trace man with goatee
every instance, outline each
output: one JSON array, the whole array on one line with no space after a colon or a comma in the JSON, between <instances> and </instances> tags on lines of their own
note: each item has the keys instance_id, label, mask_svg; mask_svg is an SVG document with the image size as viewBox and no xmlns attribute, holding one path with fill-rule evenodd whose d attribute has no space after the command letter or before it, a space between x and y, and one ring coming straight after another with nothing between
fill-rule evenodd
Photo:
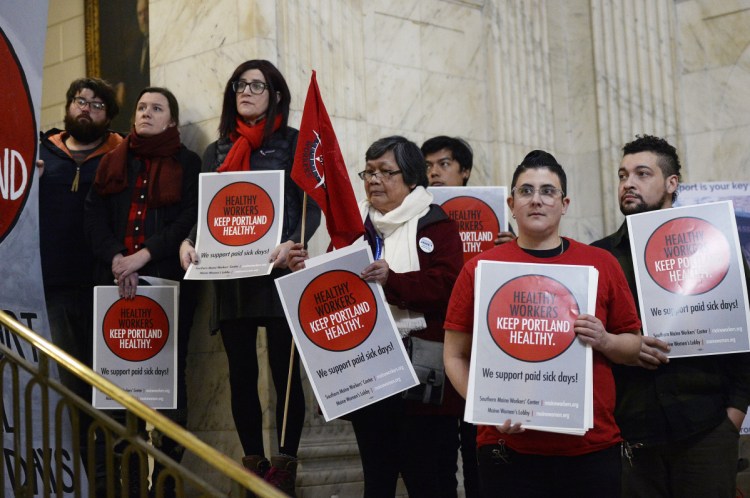
<instances>
[{"instance_id":1,"label":"man with goatee","mask_svg":"<svg viewBox=\"0 0 750 498\"><path fill-rule=\"evenodd\" d=\"M739 431L750 401L750 353L743 353L668 359L669 345L651 336L643 336L638 366L613 365L617 397L615 416L625 442L623 447L622 498L682 497L705 498L734 498L738 460ZM681 165L675 148L662 138L644 135L625 145L618 171L618 193L621 211L624 216L671 208L678 188ZM635 302L638 307L637 290L627 224L623 222L618 231L592 244L613 253L623 269Z\"/></svg>"},{"instance_id":2,"label":"man with goatee","mask_svg":"<svg viewBox=\"0 0 750 498\"><path fill-rule=\"evenodd\" d=\"M85 240L83 226L84 201L92 184L100 159L122 141L121 136L108 130L109 125L119 111L113 88L106 81L96 78L82 78L73 81L67 91L64 122L66 130L52 129L41 135L40 160L37 164L40 172L39 196L40 249L44 286L51 336L54 343L87 365L91 366L93 307L93 256ZM62 383L85 399L90 399L90 391L81 380L61 367L60 374Z\"/></svg>"}]
</instances>

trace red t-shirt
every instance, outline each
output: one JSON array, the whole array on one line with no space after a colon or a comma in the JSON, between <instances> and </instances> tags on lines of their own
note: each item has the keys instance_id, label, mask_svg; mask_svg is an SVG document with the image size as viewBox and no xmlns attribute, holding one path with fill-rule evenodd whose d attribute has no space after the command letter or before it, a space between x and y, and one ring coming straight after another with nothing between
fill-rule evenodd
<instances>
[{"instance_id":1,"label":"red t-shirt","mask_svg":"<svg viewBox=\"0 0 750 498\"><path fill-rule=\"evenodd\" d=\"M538 258L530 255L521 249L515 241L506 243L484 252L465 264L455 284L449 303L444 329L471 334L473 330L475 269L480 260L512 262L595 266L599 273L595 315L600 319L608 332L616 334L639 330L641 326L629 287L621 268L615 258L606 251L567 239L571 245L563 254L549 258ZM521 453L548 455L576 456L605 449L620 441L620 432L614 420L615 387L609 361L603 354L593 351L594 427L583 436L577 436L530 430L517 434L502 434L493 426L478 426L477 445L497 444L502 439L507 446Z\"/></svg>"}]
</instances>

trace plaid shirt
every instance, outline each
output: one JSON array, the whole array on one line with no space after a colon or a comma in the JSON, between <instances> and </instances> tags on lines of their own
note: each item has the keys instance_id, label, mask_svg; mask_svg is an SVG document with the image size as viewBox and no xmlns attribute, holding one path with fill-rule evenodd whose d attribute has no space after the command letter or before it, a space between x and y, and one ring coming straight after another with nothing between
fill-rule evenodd
<instances>
[{"instance_id":1,"label":"plaid shirt","mask_svg":"<svg viewBox=\"0 0 750 498\"><path fill-rule=\"evenodd\" d=\"M641 443L645 445L666 444L682 440L701 432L715 428L726 419L726 407L734 407L745 412L750 404L750 353L736 353L732 354L673 359L654 370L613 364L612 372L615 376L617 393L616 419L624 438L631 443ZM618 231L592 244L613 254L622 267L638 307L637 292L627 225L625 221ZM746 277L750 276L745 265Z\"/></svg>"},{"instance_id":2,"label":"plaid shirt","mask_svg":"<svg viewBox=\"0 0 750 498\"><path fill-rule=\"evenodd\" d=\"M127 255L133 254L143 248L145 240L144 227L144 222L146 218L147 208L148 182L150 165L150 161L146 160L138 173L132 195L130 208L124 241L127 251Z\"/></svg>"}]
</instances>

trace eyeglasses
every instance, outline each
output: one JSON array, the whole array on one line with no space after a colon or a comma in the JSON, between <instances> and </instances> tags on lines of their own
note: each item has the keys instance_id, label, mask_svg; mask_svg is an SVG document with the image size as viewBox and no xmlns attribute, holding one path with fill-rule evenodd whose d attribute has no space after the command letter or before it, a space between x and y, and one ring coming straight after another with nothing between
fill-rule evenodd
<instances>
[{"instance_id":1,"label":"eyeglasses","mask_svg":"<svg viewBox=\"0 0 750 498\"><path fill-rule=\"evenodd\" d=\"M517 195L520 200L525 203L530 202L538 191L542 203L546 205L552 205L559 196L564 197L564 191L558 188L550 186L543 186L537 189L529 185L522 185L514 188L511 191L512 195Z\"/></svg>"},{"instance_id":2,"label":"eyeglasses","mask_svg":"<svg viewBox=\"0 0 750 498\"><path fill-rule=\"evenodd\" d=\"M104 102L96 101L89 101L83 98L79 97L75 97L73 100L78 108L83 111L88 105L91 110L100 111L104 111L106 106Z\"/></svg>"},{"instance_id":3,"label":"eyeglasses","mask_svg":"<svg viewBox=\"0 0 750 498\"><path fill-rule=\"evenodd\" d=\"M403 172L400 170L392 170L388 171L364 171L357 173L361 180L370 181L374 178L388 180L399 174Z\"/></svg>"},{"instance_id":4,"label":"eyeglasses","mask_svg":"<svg viewBox=\"0 0 750 498\"><path fill-rule=\"evenodd\" d=\"M243 93L248 86L251 94L255 95L259 95L263 93L269 86L268 84L260 81L255 80L250 82L248 82L241 80L232 82L232 86L233 90L237 93Z\"/></svg>"}]
</instances>

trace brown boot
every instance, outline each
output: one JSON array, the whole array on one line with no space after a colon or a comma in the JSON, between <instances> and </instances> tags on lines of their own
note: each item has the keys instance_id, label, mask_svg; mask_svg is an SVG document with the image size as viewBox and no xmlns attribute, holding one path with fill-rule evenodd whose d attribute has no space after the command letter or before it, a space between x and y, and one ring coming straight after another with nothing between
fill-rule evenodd
<instances>
[{"instance_id":1,"label":"brown boot","mask_svg":"<svg viewBox=\"0 0 750 498\"><path fill-rule=\"evenodd\" d=\"M242 458L242 462L243 466L263 479L267 475L271 465L268 459L263 456L257 455L247 455Z\"/></svg>"},{"instance_id":2,"label":"brown boot","mask_svg":"<svg viewBox=\"0 0 750 498\"><path fill-rule=\"evenodd\" d=\"M298 461L296 458L286 455L271 456L271 468L265 476L265 480L276 487L281 491L292 497L295 497L295 489L296 473Z\"/></svg>"}]
</instances>

